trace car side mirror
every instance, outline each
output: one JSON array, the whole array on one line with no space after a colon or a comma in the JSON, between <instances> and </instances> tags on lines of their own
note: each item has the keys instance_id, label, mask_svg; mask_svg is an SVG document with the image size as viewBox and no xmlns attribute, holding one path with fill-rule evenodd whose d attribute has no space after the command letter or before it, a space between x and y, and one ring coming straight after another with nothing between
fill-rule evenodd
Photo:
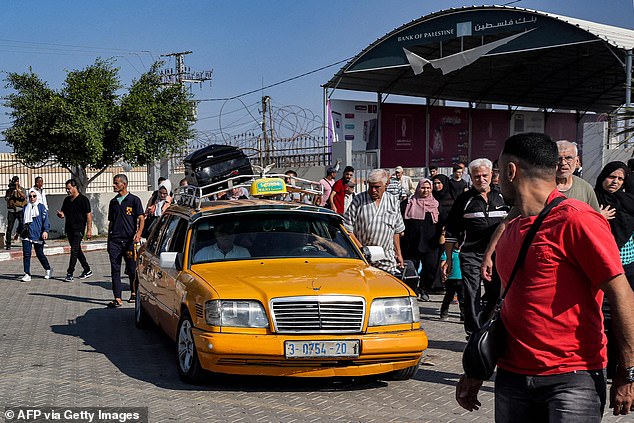
<instances>
[{"instance_id":1,"label":"car side mirror","mask_svg":"<svg viewBox=\"0 0 634 423\"><path fill-rule=\"evenodd\" d=\"M165 269L166 268L173 269L177 268L176 266L176 262L178 253L176 252L163 252L161 253L160 254L160 267Z\"/></svg>"},{"instance_id":2,"label":"car side mirror","mask_svg":"<svg viewBox=\"0 0 634 423\"><path fill-rule=\"evenodd\" d=\"M364 246L362 251L366 259L371 263L387 259L384 249L380 246Z\"/></svg>"}]
</instances>

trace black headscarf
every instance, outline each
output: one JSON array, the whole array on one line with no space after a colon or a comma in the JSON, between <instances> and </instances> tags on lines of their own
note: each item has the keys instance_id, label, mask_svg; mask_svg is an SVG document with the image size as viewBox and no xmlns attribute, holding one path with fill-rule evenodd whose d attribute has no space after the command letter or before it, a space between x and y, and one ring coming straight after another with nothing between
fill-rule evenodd
<instances>
[{"instance_id":1,"label":"black headscarf","mask_svg":"<svg viewBox=\"0 0 634 423\"><path fill-rule=\"evenodd\" d=\"M449 178L445 175L441 174L437 174L431 178L433 184L433 180L439 180L443 185L442 190L438 191L434 189L432 190L432 194L439 204L440 218L443 223L447 216L454 202L454 200L451 194L451 190Z\"/></svg>"},{"instance_id":2,"label":"black headscarf","mask_svg":"<svg viewBox=\"0 0 634 423\"><path fill-rule=\"evenodd\" d=\"M623 188L625 184L617 191L613 193L607 192L603 187L604 180L613 172L618 169L622 169L626 178L629 172L627 165L619 161L614 161L607 164L602 170L597 178L595 186L595 191L598 201L601 206L609 206L616 209L616 213L614 218L608 221L619 249L628 241L634 232L634 194L625 192Z\"/></svg>"}]
</instances>

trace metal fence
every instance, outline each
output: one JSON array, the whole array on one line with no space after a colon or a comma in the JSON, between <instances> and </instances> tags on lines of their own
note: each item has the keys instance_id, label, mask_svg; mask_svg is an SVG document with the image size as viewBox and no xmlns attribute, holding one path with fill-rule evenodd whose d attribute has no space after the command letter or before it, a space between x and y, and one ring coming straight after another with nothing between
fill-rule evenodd
<instances>
[{"instance_id":1,"label":"metal fence","mask_svg":"<svg viewBox=\"0 0 634 423\"><path fill-rule=\"evenodd\" d=\"M265 140L261 137L249 136L234 136L225 140L222 144L229 145L242 149L249 158L252 164L258 165L263 167L273 163L276 168L299 168L319 166L328 166L331 162L331 146L325 145L323 137L308 137L278 138ZM175 173L184 173L182 159L189 153L214 143L210 141L198 141L191 144L187 151L170 159Z\"/></svg>"},{"instance_id":2,"label":"metal fence","mask_svg":"<svg viewBox=\"0 0 634 423\"><path fill-rule=\"evenodd\" d=\"M57 165L50 165L34 168L28 167L19 161L15 154L11 153L0 153L0 182L4 181L7 186L13 176L19 176L21 186L25 187L29 187L33 186L36 176L42 176L44 183L44 187L47 193L54 194L65 194L65 183L68 179L72 178L72 174L66 169ZM120 166L107 167L108 168L94 180L89 184L86 193L93 193L112 192L113 188L112 183L113 176L120 173L125 174L128 178L128 186L131 191L148 191L148 171L146 166L125 169ZM89 178L97 174L99 170L93 169L88 169L87 174Z\"/></svg>"}]
</instances>

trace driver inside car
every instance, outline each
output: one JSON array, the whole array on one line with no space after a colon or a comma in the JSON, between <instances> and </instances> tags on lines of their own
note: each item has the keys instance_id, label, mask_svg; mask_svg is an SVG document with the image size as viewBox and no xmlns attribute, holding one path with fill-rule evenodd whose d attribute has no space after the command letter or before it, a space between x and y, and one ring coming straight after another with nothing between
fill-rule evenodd
<instances>
[{"instance_id":1,"label":"driver inside car","mask_svg":"<svg viewBox=\"0 0 634 423\"><path fill-rule=\"evenodd\" d=\"M247 258L252 257L246 248L234 244L235 235L233 225L229 223L224 223L215 226L213 231L216 241L214 244L204 247L197 252L194 257L194 261L197 263L208 261L217 260L232 259Z\"/></svg>"}]
</instances>

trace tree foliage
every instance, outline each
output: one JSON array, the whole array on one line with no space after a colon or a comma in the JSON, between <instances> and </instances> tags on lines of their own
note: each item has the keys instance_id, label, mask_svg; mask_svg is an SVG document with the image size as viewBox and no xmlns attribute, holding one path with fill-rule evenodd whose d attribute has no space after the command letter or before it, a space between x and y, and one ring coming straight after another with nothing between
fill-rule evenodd
<instances>
[{"instance_id":1,"label":"tree foliage","mask_svg":"<svg viewBox=\"0 0 634 423\"><path fill-rule=\"evenodd\" d=\"M32 71L23 74L9 73L6 79L8 88L14 90L7 98L6 104L11 110L14 125L3 132L7 142L11 145L19 159L28 165L37 165L49 161L66 168L77 178L80 185L84 187L107 167L122 161L134 165L145 165L167 156L184 147L193 135L189 119L193 105L189 93L180 85L162 86L158 72L160 63L155 63L149 71L133 82L126 94L117 94L123 89L118 74L119 70L113 66L111 61L98 59L94 64L83 69L69 72L61 89L53 90ZM86 176L86 168L101 170L88 181Z\"/></svg>"}]
</instances>

